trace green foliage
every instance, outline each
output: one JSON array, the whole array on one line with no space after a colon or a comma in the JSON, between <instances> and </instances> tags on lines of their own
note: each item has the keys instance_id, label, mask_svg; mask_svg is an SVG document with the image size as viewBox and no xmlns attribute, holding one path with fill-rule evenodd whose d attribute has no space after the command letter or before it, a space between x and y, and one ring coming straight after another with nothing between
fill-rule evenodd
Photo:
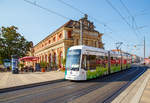
<instances>
[{"instance_id":1,"label":"green foliage","mask_svg":"<svg viewBox=\"0 0 150 103\"><path fill-rule=\"evenodd\" d=\"M19 63L19 67L23 68L24 66L24 64L23 63Z\"/></svg>"},{"instance_id":2,"label":"green foliage","mask_svg":"<svg viewBox=\"0 0 150 103\"><path fill-rule=\"evenodd\" d=\"M42 68L46 68L47 67L47 63L43 61L40 62L40 67Z\"/></svg>"},{"instance_id":3,"label":"green foliage","mask_svg":"<svg viewBox=\"0 0 150 103\"><path fill-rule=\"evenodd\" d=\"M33 43L26 40L21 34L17 32L18 28L14 26L9 26L11 27L1 27L0 30L0 57L2 57L4 59L10 59L11 57L11 55L15 55L19 57L22 57L26 55L29 50L30 52L30 49L33 45Z\"/></svg>"},{"instance_id":4,"label":"green foliage","mask_svg":"<svg viewBox=\"0 0 150 103\"><path fill-rule=\"evenodd\" d=\"M63 67L65 67L66 62L66 58L67 57L63 58L63 62L61 63L63 63Z\"/></svg>"},{"instance_id":5,"label":"green foliage","mask_svg":"<svg viewBox=\"0 0 150 103\"><path fill-rule=\"evenodd\" d=\"M3 64L2 57L0 57L0 64Z\"/></svg>"}]
</instances>

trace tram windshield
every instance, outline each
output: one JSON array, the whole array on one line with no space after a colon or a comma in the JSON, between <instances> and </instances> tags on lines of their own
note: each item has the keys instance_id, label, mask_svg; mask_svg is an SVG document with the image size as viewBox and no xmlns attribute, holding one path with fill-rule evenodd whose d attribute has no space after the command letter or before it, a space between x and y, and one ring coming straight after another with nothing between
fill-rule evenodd
<instances>
[{"instance_id":1,"label":"tram windshield","mask_svg":"<svg viewBox=\"0 0 150 103\"><path fill-rule=\"evenodd\" d=\"M66 64L66 68L67 70L71 70L78 71L79 70L80 60L81 50L79 49L75 49L77 50L72 50L68 51Z\"/></svg>"}]
</instances>

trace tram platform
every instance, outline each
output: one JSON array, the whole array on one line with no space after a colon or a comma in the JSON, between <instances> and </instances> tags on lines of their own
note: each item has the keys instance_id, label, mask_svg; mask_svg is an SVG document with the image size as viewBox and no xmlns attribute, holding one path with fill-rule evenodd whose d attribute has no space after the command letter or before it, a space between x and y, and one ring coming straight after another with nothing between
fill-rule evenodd
<instances>
[{"instance_id":1,"label":"tram platform","mask_svg":"<svg viewBox=\"0 0 150 103\"><path fill-rule=\"evenodd\" d=\"M114 103L150 103L150 68L146 70L147 71L143 73L145 74L143 74L137 79L132 83L131 83L129 87L128 87L120 94L111 102Z\"/></svg>"},{"instance_id":2,"label":"tram platform","mask_svg":"<svg viewBox=\"0 0 150 103\"><path fill-rule=\"evenodd\" d=\"M61 71L51 71L49 72L41 72L25 73L17 74L13 74L10 72L1 72L0 75L0 92L3 89L10 88L14 87L27 85L39 83L43 82L52 81L63 79L64 79L64 77L65 73Z\"/></svg>"}]
</instances>

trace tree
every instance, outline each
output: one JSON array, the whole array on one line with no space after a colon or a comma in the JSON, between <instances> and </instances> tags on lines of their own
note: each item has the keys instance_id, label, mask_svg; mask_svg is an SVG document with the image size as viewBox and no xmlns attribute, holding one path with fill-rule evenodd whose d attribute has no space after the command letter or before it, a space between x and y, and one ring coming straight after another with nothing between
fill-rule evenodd
<instances>
[{"instance_id":1,"label":"tree","mask_svg":"<svg viewBox=\"0 0 150 103\"><path fill-rule=\"evenodd\" d=\"M16 55L18 57L22 57L26 55L29 50L30 52L30 50L33 45L33 44L30 40L30 42L25 39L21 34L17 32L18 28L14 26L9 26L11 27L1 27L0 30L0 57L3 59L11 59L11 55Z\"/></svg>"}]
</instances>

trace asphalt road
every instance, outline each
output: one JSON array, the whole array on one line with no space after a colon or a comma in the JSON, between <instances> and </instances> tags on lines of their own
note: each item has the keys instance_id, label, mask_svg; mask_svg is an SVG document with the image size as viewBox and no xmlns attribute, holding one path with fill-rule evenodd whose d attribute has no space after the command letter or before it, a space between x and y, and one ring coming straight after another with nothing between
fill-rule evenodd
<instances>
[{"instance_id":1,"label":"asphalt road","mask_svg":"<svg viewBox=\"0 0 150 103\"><path fill-rule=\"evenodd\" d=\"M40 86L31 88L23 89L5 93L0 93L0 103L69 103L67 102L74 103L94 103L109 102L113 100L118 94L126 88L126 86L129 82L134 80L141 74L146 70L145 67L133 67L133 68L107 76L99 78L93 80L78 82L64 81L56 83Z\"/></svg>"}]
</instances>

